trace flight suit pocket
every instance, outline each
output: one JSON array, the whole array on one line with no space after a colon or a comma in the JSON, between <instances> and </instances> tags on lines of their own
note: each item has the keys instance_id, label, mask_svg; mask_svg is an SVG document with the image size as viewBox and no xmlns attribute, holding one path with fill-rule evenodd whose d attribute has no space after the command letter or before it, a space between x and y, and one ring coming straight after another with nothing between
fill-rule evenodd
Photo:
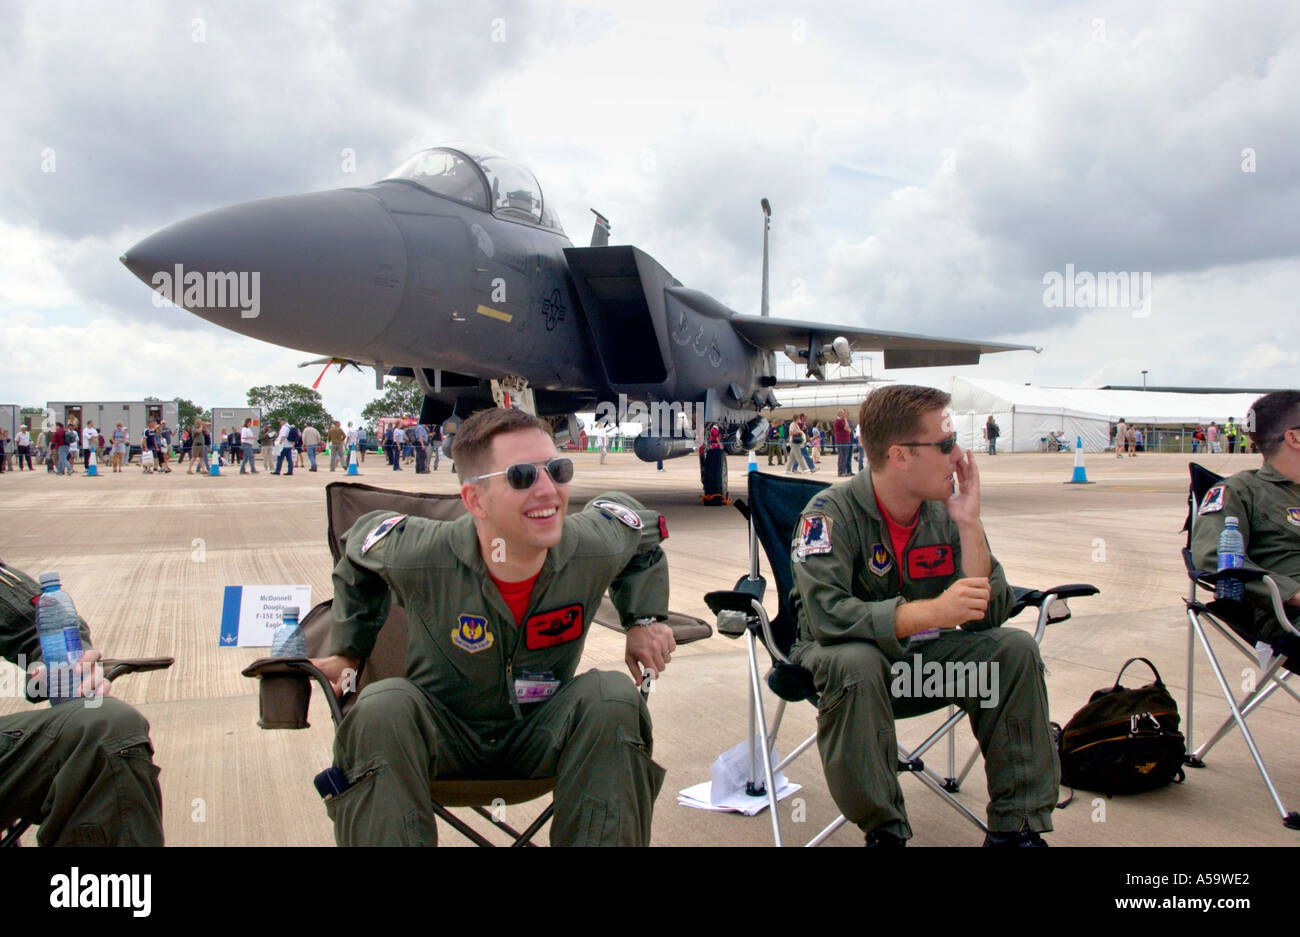
<instances>
[{"instance_id":1,"label":"flight suit pocket","mask_svg":"<svg viewBox=\"0 0 1300 937\"><path fill-rule=\"evenodd\" d=\"M837 719L839 711L842 709L850 688L846 686L841 688L831 696L822 696L818 707L817 720L819 726L832 723Z\"/></svg>"}]
</instances>

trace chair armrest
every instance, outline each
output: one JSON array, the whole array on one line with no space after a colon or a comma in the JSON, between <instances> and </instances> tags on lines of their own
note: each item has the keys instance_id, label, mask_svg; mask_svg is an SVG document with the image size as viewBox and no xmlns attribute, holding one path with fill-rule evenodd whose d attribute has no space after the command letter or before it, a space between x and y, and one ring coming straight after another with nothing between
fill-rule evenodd
<instances>
[{"instance_id":1,"label":"chair armrest","mask_svg":"<svg viewBox=\"0 0 1300 937\"><path fill-rule=\"evenodd\" d=\"M268 686L263 678L305 677L318 683L329 705L332 718L336 726L341 723L343 716L341 705L327 676L306 658L267 658L257 659L242 671L243 676L260 679L262 696L263 712L260 724L265 728L308 727L305 717L311 684L307 684L307 693L300 703L296 700L287 701L288 706L302 709L301 721L283 719L282 705L268 698Z\"/></svg>"},{"instance_id":2,"label":"chair armrest","mask_svg":"<svg viewBox=\"0 0 1300 937\"><path fill-rule=\"evenodd\" d=\"M730 611L748 614L753 613L753 603L757 597L751 592L736 590L721 590L705 594L704 599L711 611L717 614L723 611Z\"/></svg>"},{"instance_id":3,"label":"chair armrest","mask_svg":"<svg viewBox=\"0 0 1300 937\"><path fill-rule=\"evenodd\" d=\"M143 672L169 669L174 663L174 658L168 657L158 658L126 659L103 659L101 662L104 672L105 679L111 681L122 675L138 672Z\"/></svg>"}]
</instances>

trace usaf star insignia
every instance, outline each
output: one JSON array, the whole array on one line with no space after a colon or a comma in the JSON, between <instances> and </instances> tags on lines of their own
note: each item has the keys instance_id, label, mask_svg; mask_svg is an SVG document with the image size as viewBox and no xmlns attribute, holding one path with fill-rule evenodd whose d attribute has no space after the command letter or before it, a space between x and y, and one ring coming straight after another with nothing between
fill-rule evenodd
<instances>
[{"instance_id":1,"label":"usaf star insignia","mask_svg":"<svg viewBox=\"0 0 1300 937\"><path fill-rule=\"evenodd\" d=\"M641 530L643 526L643 521L637 513L627 506L607 499L601 499L591 502L593 506L602 512L605 516L618 520L633 530Z\"/></svg>"},{"instance_id":2,"label":"usaf star insignia","mask_svg":"<svg viewBox=\"0 0 1300 937\"><path fill-rule=\"evenodd\" d=\"M494 642L494 635L487 630L487 621L485 617L466 614L459 615L457 627L451 631L452 642L458 647L470 653L477 653L491 647Z\"/></svg>"},{"instance_id":3,"label":"usaf star insignia","mask_svg":"<svg viewBox=\"0 0 1300 937\"><path fill-rule=\"evenodd\" d=\"M892 568L892 561L888 552L882 543L877 543L872 547L868 565L872 573L878 576L882 576L888 573Z\"/></svg>"},{"instance_id":4,"label":"usaf star insignia","mask_svg":"<svg viewBox=\"0 0 1300 937\"><path fill-rule=\"evenodd\" d=\"M1220 485L1215 485L1206 495L1199 510L1198 514L1202 515L1223 510L1224 490L1224 486Z\"/></svg>"},{"instance_id":5,"label":"usaf star insignia","mask_svg":"<svg viewBox=\"0 0 1300 937\"><path fill-rule=\"evenodd\" d=\"M361 549L362 556L398 524L406 519L408 515L400 514L386 519L373 529L364 540Z\"/></svg>"}]
</instances>

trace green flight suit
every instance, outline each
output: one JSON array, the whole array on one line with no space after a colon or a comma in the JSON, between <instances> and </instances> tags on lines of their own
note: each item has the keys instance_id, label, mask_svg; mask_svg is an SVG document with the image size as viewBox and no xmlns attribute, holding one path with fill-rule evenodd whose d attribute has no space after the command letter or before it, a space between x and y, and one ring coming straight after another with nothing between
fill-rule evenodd
<instances>
[{"instance_id":1,"label":"green flight suit","mask_svg":"<svg viewBox=\"0 0 1300 937\"><path fill-rule=\"evenodd\" d=\"M340 844L435 844L437 831L427 788L431 779L556 777L552 844L646 845L649 841L652 810L665 773L652 760L651 724L644 699L626 674L594 671L575 676L589 626L607 588L625 627L638 618L667 618L668 565L660 546L663 519L624 494L605 493L565 520L561 541L547 552L520 628L490 577L471 514L449 522L410 517L384 528L392 512L372 512L360 518L341 541L342 556L335 568L331 653L364 659L388 613L390 598L405 608L410 623L406 678L380 681L365 688L341 725L335 741L335 763L353 785L326 803Z\"/></svg>"},{"instance_id":2,"label":"green flight suit","mask_svg":"<svg viewBox=\"0 0 1300 937\"><path fill-rule=\"evenodd\" d=\"M136 710L113 697L73 701L0 717L0 829L19 819L38 824L37 841L40 845L163 845L161 795L147 721ZM32 598L40 593L39 585L29 576L0 562L0 655L23 669L41 659ZM91 648L89 630L84 620L80 620L83 648Z\"/></svg>"},{"instance_id":3,"label":"green flight suit","mask_svg":"<svg viewBox=\"0 0 1300 937\"><path fill-rule=\"evenodd\" d=\"M1275 580L1284 602L1300 591L1300 486L1266 462L1260 469L1240 471L1209 490L1200 507L1193 527L1192 548L1194 561L1198 569L1217 569L1218 541L1228 517L1236 517L1246 550L1246 568L1265 570ZM1254 612L1256 629L1262 639L1271 640L1286 634L1277 620L1266 584L1260 580L1245 584L1246 598ZM1290 618L1293 623L1300 619L1300 613L1290 608Z\"/></svg>"},{"instance_id":4,"label":"green flight suit","mask_svg":"<svg viewBox=\"0 0 1300 937\"><path fill-rule=\"evenodd\" d=\"M896 556L873 492L872 473L863 472L814 496L804 510L792 544L794 587L790 601L800 632L790 658L812 673L819 696L818 744L830 793L844 816L865 831L883 830L905 839L911 836L896 771L898 753L893 719L932 711L951 703L965 709L985 759L989 796L987 823L992 832L1048 831L1059 790L1059 766L1051 735L1042 663L1031 633L1001 626L1015 600L999 563L993 558L988 609L983 619L940 631L932 640L896 637L895 612L901 602L935 598L962 576L959 530L940 501L924 501L903 557Z\"/></svg>"}]
</instances>

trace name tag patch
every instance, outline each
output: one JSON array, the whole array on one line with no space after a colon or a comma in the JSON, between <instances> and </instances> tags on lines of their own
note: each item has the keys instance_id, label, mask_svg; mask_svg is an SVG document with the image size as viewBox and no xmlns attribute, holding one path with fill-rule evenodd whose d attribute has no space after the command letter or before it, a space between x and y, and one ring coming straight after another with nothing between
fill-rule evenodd
<instances>
[{"instance_id":1,"label":"name tag patch","mask_svg":"<svg viewBox=\"0 0 1300 937\"><path fill-rule=\"evenodd\" d=\"M477 653L491 647L494 642L494 636L487 629L487 618L480 616L463 614L459 617L457 626L451 633L451 639L456 646L470 653Z\"/></svg>"},{"instance_id":2,"label":"name tag patch","mask_svg":"<svg viewBox=\"0 0 1300 937\"><path fill-rule=\"evenodd\" d=\"M583 607L577 603L566 607L539 613L527 619L524 624L526 647L530 650L536 650L570 642L580 637L583 632Z\"/></svg>"},{"instance_id":3,"label":"name tag patch","mask_svg":"<svg viewBox=\"0 0 1300 937\"><path fill-rule=\"evenodd\" d=\"M1202 515L1223 510L1224 491L1224 487L1220 485L1212 488L1206 495L1199 510L1198 514Z\"/></svg>"},{"instance_id":4,"label":"name tag patch","mask_svg":"<svg viewBox=\"0 0 1300 937\"><path fill-rule=\"evenodd\" d=\"M522 672L520 677L515 680L515 690L517 703L534 703L543 701L555 695L559 688L561 682L550 672L534 673Z\"/></svg>"},{"instance_id":5,"label":"name tag patch","mask_svg":"<svg viewBox=\"0 0 1300 937\"><path fill-rule=\"evenodd\" d=\"M919 546L909 550L907 555L908 575L911 579L947 576L953 575L955 569L954 560L954 551L950 545L942 544L941 545Z\"/></svg>"},{"instance_id":6,"label":"name tag patch","mask_svg":"<svg viewBox=\"0 0 1300 937\"><path fill-rule=\"evenodd\" d=\"M800 556L805 556L831 553L832 549L831 540L831 519L823 514L813 514L801 518L797 549Z\"/></svg>"},{"instance_id":7,"label":"name tag patch","mask_svg":"<svg viewBox=\"0 0 1300 937\"><path fill-rule=\"evenodd\" d=\"M892 560L885 546L881 543L877 543L872 547L868 565L871 572L879 577L888 573L893 567Z\"/></svg>"},{"instance_id":8,"label":"name tag patch","mask_svg":"<svg viewBox=\"0 0 1300 937\"><path fill-rule=\"evenodd\" d=\"M361 549L363 555L395 527L408 517L404 514L399 514L386 519L373 529L364 539Z\"/></svg>"}]
</instances>

